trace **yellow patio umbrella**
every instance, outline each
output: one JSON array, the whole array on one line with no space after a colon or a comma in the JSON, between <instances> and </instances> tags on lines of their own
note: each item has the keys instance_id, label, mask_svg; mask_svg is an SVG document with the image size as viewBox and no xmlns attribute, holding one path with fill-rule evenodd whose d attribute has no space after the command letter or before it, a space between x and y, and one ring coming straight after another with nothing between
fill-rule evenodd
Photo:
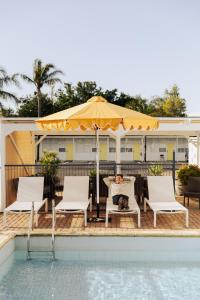
<instances>
[{"instance_id":1,"label":"yellow patio umbrella","mask_svg":"<svg viewBox=\"0 0 200 300\"><path fill-rule=\"evenodd\" d=\"M94 130L97 128L102 130L106 130L109 128L115 131L119 128L119 125L122 125L125 130L131 130L135 129L142 130L147 130L154 129L158 127L158 121L154 118L138 112L116 105L107 102L107 100L100 96L94 96L85 103L39 119L36 122L39 128L43 130L67 130L71 129L73 130L79 128L83 130L89 129Z\"/></svg>"},{"instance_id":2,"label":"yellow patio umbrella","mask_svg":"<svg viewBox=\"0 0 200 300\"><path fill-rule=\"evenodd\" d=\"M96 163L97 185L97 217L99 217L99 130L105 130L110 129L114 131L118 130L121 128L126 131L133 130L150 130L158 128L159 124L158 120L154 118L138 112L116 105L109 103L107 100L100 96L94 96L83 104L70 108L48 116L38 119L36 122L39 129L47 131L55 130L57 131L64 130L64 131L77 129L84 130L90 129L95 131L97 138Z\"/></svg>"}]
</instances>

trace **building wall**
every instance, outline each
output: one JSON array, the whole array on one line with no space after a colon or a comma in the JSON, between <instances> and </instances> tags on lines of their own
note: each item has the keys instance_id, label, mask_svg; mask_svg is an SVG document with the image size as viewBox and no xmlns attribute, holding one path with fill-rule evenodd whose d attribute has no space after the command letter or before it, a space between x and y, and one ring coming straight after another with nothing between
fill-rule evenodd
<instances>
[{"instance_id":1,"label":"building wall","mask_svg":"<svg viewBox=\"0 0 200 300\"><path fill-rule=\"evenodd\" d=\"M32 139L32 136L30 132L23 131L21 132L13 132L12 135L14 141L19 151L20 152L18 152L13 144L11 139L9 135L6 138L6 164L22 164L22 160L24 164L34 164L35 160L35 150L34 143Z\"/></svg>"},{"instance_id":2,"label":"building wall","mask_svg":"<svg viewBox=\"0 0 200 300\"><path fill-rule=\"evenodd\" d=\"M96 156L96 144L95 137L88 136L80 137L61 137L48 137L43 140L40 146L40 158L42 155L43 151L53 151L57 152L60 159L64 161L66 160L77 161L94 161ZM181 161L186 161L188 158L188 142L186 138L178 137L146 137L146 157L147 161L172 160L174 150L176 153L176 160ZM140 161L144 159L144 138L136 136L128 136L121 139L121 161ZM106 136L104 137L100 137L100 159L106 161L115 161L116 157L116 144L115 139Z\"/></svg>"},{"instance_id":3,"label":"building wall","mask_svg":"<svg viewBox=\"0 0 200 300\"><path fill-rule=\"evenodd\" d=\"M147 137L147 161L166 160L172 160L173 158L173 151L175 151L176 155L176 160L180 161L184 161L187 160L188 156L188 142L186 138L180 138L182 137L177 138L155 137Z\"/></svg>"}]
</instances>

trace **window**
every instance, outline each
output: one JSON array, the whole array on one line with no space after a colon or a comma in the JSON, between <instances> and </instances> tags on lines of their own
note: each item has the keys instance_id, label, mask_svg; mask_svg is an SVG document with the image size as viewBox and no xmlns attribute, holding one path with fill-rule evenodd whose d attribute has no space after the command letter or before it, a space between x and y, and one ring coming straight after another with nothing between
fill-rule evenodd
<instances>
[{"instance_id":1,"label":"window","mask_svg":"<svg viewBox=\"0 0 200 300\"><path fill-rule=\"evenodd\" d=\"M59 148L59 152L66 152L66 149L64 148Z\"/></svg>"},{"instance_id":2,"label":"window","mask_svg":"<svg viewBox=\"0 0 200 300\"><path fill-rule=\"evenodd\" d=\"M166 148L159 148L159 152L166 152Z\"/></svg>"},{"instance_id":3,"label":"window","mask_svg":"<svg viewBox=\"0 0 200 300\"><path fill-rule=\"evenodd\" d=\"M121 152L124 152L122 153L127 152L132 152L132 148L124 147L121 148Z\"/></svg>"},{"instance_id":4,"label":"window","mask_svg":"<svg viewBox=\"0 0 200 300\"><path fill-rule=\"evenodd\" d=\"M187 148L178 148L178 153L185 153Z\"/></svg>"},{"instance_id":5,"label":"window","mask_svg":"<svg viewBox=\"0 0 200 300\"><path fill-rule=\"evenodd\" d=\"M114 153L116 152L116 148L114 147L110 147L109 150L109 152Z\"/></svg>"},{"instance_id":6,"label":"window","mask_svg":"<svg viewBox=\"0 0 200 300\"><path fill-rule=\"evenodd\" d=\"M92 151L93 153L96 152L96 148L92 148Z\"/></svg>"}]
</instances>

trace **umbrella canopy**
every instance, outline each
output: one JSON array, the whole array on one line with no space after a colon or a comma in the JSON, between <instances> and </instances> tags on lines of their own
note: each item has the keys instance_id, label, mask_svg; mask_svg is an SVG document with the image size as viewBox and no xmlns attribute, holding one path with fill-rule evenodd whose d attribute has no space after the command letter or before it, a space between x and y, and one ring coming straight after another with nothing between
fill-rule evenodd
<instances>
[{"instance_id":1,"label":"umbrella canopy","mask_svg":"<svg viewBox=\"0 0 200 300\"><path fill-rule=\"evenodd\" d=\"M119 127L119 124L123 126L124 130L131 130L135 129L142 130L147 130L156 129L159 125L157 120L154 118L138 112L116 105L107 102L107 100L100 96L94 96L85 103L39 119L36 122L39 128L43 130L74 130L78 128L82 130L90 129L93 130L96 128L103 130L107 130L109 128L116 131Z\"/></svg>"}]
</instances>

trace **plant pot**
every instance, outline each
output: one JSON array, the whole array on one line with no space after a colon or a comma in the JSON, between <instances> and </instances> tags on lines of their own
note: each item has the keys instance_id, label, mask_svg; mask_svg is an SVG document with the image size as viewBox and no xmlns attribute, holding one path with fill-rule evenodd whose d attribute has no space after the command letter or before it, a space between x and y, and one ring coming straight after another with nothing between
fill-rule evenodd
<instances>
[{"instance_id":1,"label":"plant pot","mask_svg":"<svg viewBox=\"0 0 200 300\"><path fill-rule=\"evenodd\" d=\"M188 185L183 185L179 179L176 179L175 184L176 195L181 196L183 196L185 192L189 191L188 190Z\"/></svg>"}]
</instances>

